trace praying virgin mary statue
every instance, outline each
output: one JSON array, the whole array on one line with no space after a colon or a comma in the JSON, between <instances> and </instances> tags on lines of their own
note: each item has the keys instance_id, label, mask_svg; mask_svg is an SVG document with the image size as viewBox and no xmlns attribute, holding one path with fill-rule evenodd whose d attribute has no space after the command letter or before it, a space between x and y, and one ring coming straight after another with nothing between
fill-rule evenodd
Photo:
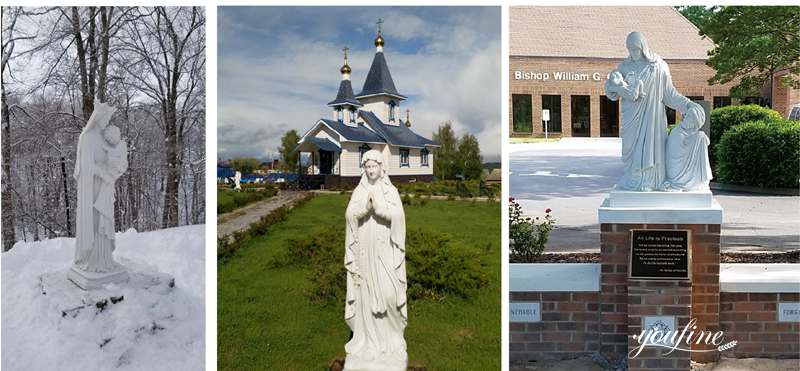
<instances>
[{"instance_id":1,"label":"praying virgin mary statue","mask_svg":"<svg viewBox=\"0 0 800 371\"><path fill-rule=\"evenodd\" d=\"M106 284L127 281L128 275L123 266L114 260L113 253L115 249L114 196L115 182L127 169L127 150L125 142L120 139L118 127L109 126L109 120L116 109L102 102L96 104L92 114L79 137L74 175L77 185L76 245L73 265L68 274L68 278L84 290L99 288Z\"/></svg>"},{"instance_id":2,"label":"praying virgin mary statue","mask_svg":"<svg viewBox=\"0 0 800 371\"><path fill-rule=\"evenodd\" d=\"M698 104L679 94L673 86L668 66L663 59L651 51L643 35L637 31L627 35L626 44L629 56L619 64L618 68L610 73L605 85L606 96L612 100L622 99L622 157L624 164L624 174L615 187L619 190L646 191L665 190L669 188L666 177L666 155L667 127L666 106L674 109L683 114Z\"/></svg>"},{"instance_id":3,"label":"praying virgin mary statue","mask_svg":"<svg viewBox=\"0 0 800 371\"><path fill-rule=\"evenodd\" d=\"M353 334L351 340L345 345L346 355L344 370L352 371L405 371L407 367L406 343L403 335L407 322L405 251L405 216L400 196L382 167L384 155L375 150L368 150L362 158L363 173L359 184L353 192L346 211L346 231L345 266L347 273L347 289L345 309L345 319Z\"/></svg>"}]
</instances>

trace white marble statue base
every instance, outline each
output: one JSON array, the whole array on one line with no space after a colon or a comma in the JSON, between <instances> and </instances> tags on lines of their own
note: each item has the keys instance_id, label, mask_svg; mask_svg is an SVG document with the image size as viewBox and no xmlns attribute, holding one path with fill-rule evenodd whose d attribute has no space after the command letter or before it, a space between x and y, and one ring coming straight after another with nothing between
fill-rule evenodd
<instances>
[{"instance_id":1,"label":"white marble statue base","mask_svg":"<svg viewBox=\"0 0 800 371\"><path fill-rule=\"evenodd\" d=\"M391 359L368 360L364 359L352 354L348 354L346 357L344 367L344 371L407 371L407 360L399 361L395 360L394 363Z\"/></svg>"},{"instance_id":2,"label":"white marble statue base","mask_svg":"<svg viewBox=\"0 0 800 371\"><path fill-rule=\"evenodd\" d=\"M127 282L129 278L128 273L123 266L119 265L119 270L112 272L87 272L73 265L67 275L68 279L84 290L92 290L101 288L110 283L120 283Z\"/></svg>"},{"instance_id":3,"label":"white marble statue base","mask_svg":"<svg viewBox=\"0 0 800 371\"><path fill-rule=\"evenodd\" d=\"M709 190L701 191L677 191L673 192L657 191L645 192L612 190L599 209L598 213L599 223L664 224L722 224L722 208Z\"/></svg>"}]
</instances>

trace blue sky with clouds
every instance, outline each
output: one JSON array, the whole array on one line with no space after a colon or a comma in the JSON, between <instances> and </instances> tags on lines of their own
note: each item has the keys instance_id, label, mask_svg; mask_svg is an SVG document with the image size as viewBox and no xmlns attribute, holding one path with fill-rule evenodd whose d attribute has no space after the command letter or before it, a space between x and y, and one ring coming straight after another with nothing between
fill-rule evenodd
<instances>
[{"instance_id":1,"label":"blue sky with clouds","mask_svg":"<svg viewBox=\"0 0 800 371\"><path fill-rule=\"evenodd\" d=\"M376 20L383 19L383 33L386 43L384 52L398 92L409 97L400 108L410 108L413 129L428 138L445 119L452 121L457 134L472 133L478 137L485 161L500 161L501 74L500 7L220 7L218 13L218 155L221 160L245 155L266 159L276 156L281 136L289 129L296 129L301 135L320 118L331 118L331 109L325 105L335 97L341 77L342 47L350 47L350 63L355 94L360 91L375 52Z\"/></svg>"}]
</instances>

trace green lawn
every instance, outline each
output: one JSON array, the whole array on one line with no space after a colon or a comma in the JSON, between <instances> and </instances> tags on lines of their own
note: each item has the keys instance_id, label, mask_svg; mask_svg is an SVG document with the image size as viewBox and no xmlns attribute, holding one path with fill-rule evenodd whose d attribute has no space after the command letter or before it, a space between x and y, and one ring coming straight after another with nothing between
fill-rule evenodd
<instances>
[{"instance_id":1,"label":"green lawn","mask_svg":"<svg viewBox=\"0 0 800 371\"><path fill-rule=\"evenodd\" d=\"M349 329L343 319L344 304L323 306L309 301L304 292L311 286L305 269L292 267L272 268L270 263L274 257L285 251L287 239L306 235L326 225L341 226L344 234L344 214L348 195L326 195L316 197L306 204L294 210L286 221L273 226L269 234L255 238L224 265L218 265L218 365L221 370L326 370L331 359L344 357L344 345L349 337ZM418 300L409 302L409 324L405 333L410 363L424 365L430 370L477 370L500 369L500 297L500 210L498 202L484 202L429 200L425 206L415 205L405 207L408 229L421 228L450 235L454 242L489 252L481 255L489 271L490 283L476 297L465 299L450 296L443 301Z\"/></svg>"}]
</instances>

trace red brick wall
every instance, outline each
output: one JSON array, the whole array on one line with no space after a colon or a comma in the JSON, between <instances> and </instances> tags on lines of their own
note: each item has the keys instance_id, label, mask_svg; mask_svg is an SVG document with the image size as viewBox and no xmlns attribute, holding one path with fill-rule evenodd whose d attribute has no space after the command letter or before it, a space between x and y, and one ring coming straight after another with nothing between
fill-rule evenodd
<instances>
[{"instance_id":1,"label":"red brick wall","mask_svg":"<svg viewBox=\"0 0 800 371\"><path fill-rule=\"evenodd\" d=\"M599 296L597 292L511 292L510 302L541 302L541 311L542 321L533 323L510 323L510 360L515 361L521 361L555 359L570 359L594 353L599 350L599 337L598 328L599 306L598 302Z\"/></svg>"},{"instance_id":2,"label":"red brick wall","mask_svg":"<svg viewBox=\"0 0 800 371\"><path fill-rule=\"evenodd\" d=\"M800 302L800 293L731 293L723 292L720 296L720 325L726 336L726 341L733 340L738 341L737 347L723 353L726 357L747 358L753 357L764 358L800 358L800 323L794 322L778 322L777 306L779 301L790 302Z\"/></svg>"}]
</instances>

